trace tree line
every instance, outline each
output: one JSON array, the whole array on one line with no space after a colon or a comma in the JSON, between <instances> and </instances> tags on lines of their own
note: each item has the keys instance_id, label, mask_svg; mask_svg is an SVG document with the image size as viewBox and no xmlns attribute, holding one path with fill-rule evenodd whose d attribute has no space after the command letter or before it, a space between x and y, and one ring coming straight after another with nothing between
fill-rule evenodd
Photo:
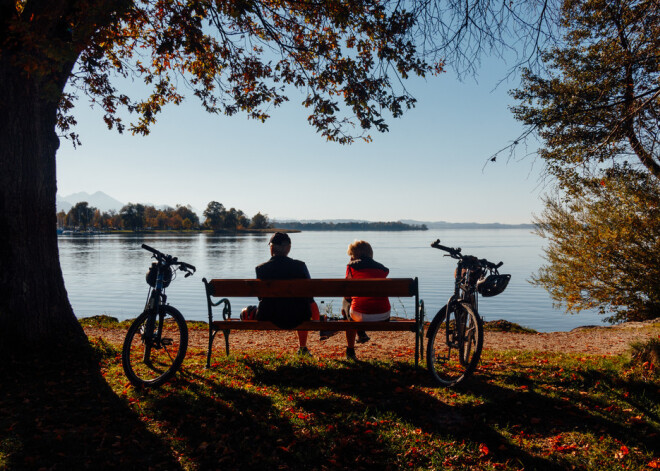
<instances>
[{"instance_id":1,"label":"tree line","mask_svg":"<svg viewBox=\"0 0 660 471\"><path fill-rule=\"evenodd\" d=\"M91 206L86 202L80 202L73 206L68 212L60 211L57 215L57 225L61 228L87 230L91 228L98 229L108 229L143 230L147 229L168 230L194 230L207 229L219 231L232 231L248 229L265 229L273 227L268 216L259 212L250 218L242 211L234 208L226 209L222 203L211 201L203 213L204 218L203 222L189 205L178 205L174 208L170 207L159 209L151 205L129 203L121 208L118 212L114 210L103 211Z\"/></svg>"},{"instance_id":2,"label":"tree line","mask_svg":"<svg viewBox=\"0 0 660 471\"><path fill-rule=\"evenodd\" d=\"M428 230L427 225L413 225L404 223L399 221L393 222L343 222L339 223L329 222L316 222L306 223L294 221L292 222L276 222L277 228L287 229L313 231L352 231L356 230L369 231L391 231Z\"/></svg>"}]
</instances>

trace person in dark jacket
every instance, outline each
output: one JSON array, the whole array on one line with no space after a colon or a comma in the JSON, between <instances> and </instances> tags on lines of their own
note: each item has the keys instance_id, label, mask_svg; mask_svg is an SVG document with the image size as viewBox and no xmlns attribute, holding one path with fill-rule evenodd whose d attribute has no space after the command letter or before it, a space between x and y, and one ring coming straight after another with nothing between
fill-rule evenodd
<instances>
[{"instance_id":1,"label":"person in dark jacket","mask_svg":"<svg viewBox=\"0 0 660 471\"><path fill-rule=\"evenodd\" d=\"M355 278L359 279L372 278L386 278L389 273L389 269L373 259L373 249L367 241L357 240L349 245L347 253L351 257L346 269L346 278ZM355 321L382 321L389 320L391 308L388 297L353 297L344 299L343 312L346 317ZM346 356L350 359L356 359L354 347L357 332L353 330L346 331L347 345Z\"/></svg>"},{"instance_id":2,"label":"person in dark jacket","mask_svg":"<svg viewBox=\"0 0 660 471\"><path fill-rule=\"evenodd\" d=\"M306 321L312 319L319 320L318 308L314 309L315 305L313 298L262 298L259 302L257 313L257 319L272 322L281 328L288 329L293 328ZM275 232L271 238L269 243L271 258L270 260L256 267L256 278L261 280L278 279L307 279L311 278L305 263L288 257L291 247L291 241L287 233ZM297 331L300 346L298 351L299 355L310 355L307 345L308 331Z\"/></svg>"}]
</instances>

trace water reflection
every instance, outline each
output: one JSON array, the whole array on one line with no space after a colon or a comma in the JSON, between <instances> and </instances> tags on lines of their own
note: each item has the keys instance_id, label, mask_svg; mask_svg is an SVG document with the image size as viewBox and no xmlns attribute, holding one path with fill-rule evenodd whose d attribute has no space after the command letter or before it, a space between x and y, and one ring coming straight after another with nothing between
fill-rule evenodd
<instances>
[{"instance_id":1,"label":"water reflection","mask_svg":"<svg viewBox=\"0 0 660 471\"><path fill-rule=\"evenodd\" d=\"M505 293L498 297L483 299L479 309L487 320L505 319L544 331L565 331L581 325L599 324L601 318L595 313L568 316L554 309L545 290L530 285L527 281L542 263L541 240L525 230L447 230L420 232L307 232L292 234L292 257L306 262L312 276L316 278L343 278L348 257L346 251L348 244L356 239L367 239L374 248L376 259L390 268L390 277L418 277L420 282L420 297L424 299L428 315L433 315L447 300L451 294L455 262L429 246L438 237L447 245L464 248L462 252L495 261L504 261L502 273L512 273L512 280ZM251 278L255 276L254 267L270 258L267 234L226 235L169 233L165 234L113 234L86 238L61 236L59 240L60 258L69 297L77 315L81 317L105 313L122 319L136 316L143 308L147 292L145 277L151 254L140 247L144 243L196 266L198 270L195 277L176 279L168 289L169 301L181 310L188 320L206 320L206 305L202 278ZM414 308L410 299L392 299L392 305L398 315L412 315ZM240 311L242 306L255 303L255 299L237 299L231 304ZM320 299L327 306L340 306L338 300Z\"/></svg>"}]
</instances>

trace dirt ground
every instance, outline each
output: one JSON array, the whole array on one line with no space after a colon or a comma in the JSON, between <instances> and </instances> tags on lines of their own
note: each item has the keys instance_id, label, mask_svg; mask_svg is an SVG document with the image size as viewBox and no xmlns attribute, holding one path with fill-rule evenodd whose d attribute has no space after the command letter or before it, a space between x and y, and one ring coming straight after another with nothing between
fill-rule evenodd
<instances>
[{"instance_id":1,"label":"dirt ground","mask_svg":"<svg viewBox=\"0 0 660 471\"><path fill-rule=\"evenodd\" d=\"M484 350L525 350L555 352L571 352L606 355L623 353L628 349L631 342L660 338L660 318L653 321L628 323L609 327L580 327L568 332L534 333L522 333L486 331L484 337ZM370 359L394 359L414 354L414 334L407 332L370 332L371 341L356 346L357 358ZM254 332L234 331L229 338L231 352L235 354L255 350L281 351L293 353L297 350L298 344L295 332L269 331ZM341 332L327 340L320 341L318 332L309 332L308 346L315 357L344 358L346 344L345 335ZM91 339L101 337L112 344L121 345L126 332L120 328L85 327L86 333ZM189 347L208 348L208 330L193 328L190 332ZM214 342L214 354L223 354L225 341L222 333L218 333Z\"/></svg>"}]
</instances>

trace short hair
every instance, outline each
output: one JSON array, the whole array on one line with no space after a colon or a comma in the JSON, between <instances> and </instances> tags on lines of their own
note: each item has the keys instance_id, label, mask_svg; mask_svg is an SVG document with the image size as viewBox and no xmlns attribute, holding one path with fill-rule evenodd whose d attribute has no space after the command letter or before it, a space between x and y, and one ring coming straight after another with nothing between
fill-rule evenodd
<instances>
[{"instance_id":1,"label":"short hair","mask_svg":"<svg viewBox=\"0 0 660 471\"><path fill-rule=\"evenodd\" d=\"M291 248L291 244L289 243L285 243L283 244L271 244L272 250L273 255L285 256L289 253Z\"/></svg>"},{"instance_id":2,"label":"short hair","mask_svg":"<svg viewBox=\"0 0 660 471\"><path fill-rule=\"evenodd\" d=\"M274 245L291 244L291 240L287 233L281 232L275 232L270 239L269 243Z\"/></svg>"},{"instance_id":3,"label":"short hair","mask_svg":"<svg viewBox=\"0 0 660 471\"><path fill-rule=\"evenodd\" d=\"M356 259L367 258L373 258L373 250L370 244L363 240L356 240L350 244L347 251L348 255Z\"/></svg>"}]
</instances>

